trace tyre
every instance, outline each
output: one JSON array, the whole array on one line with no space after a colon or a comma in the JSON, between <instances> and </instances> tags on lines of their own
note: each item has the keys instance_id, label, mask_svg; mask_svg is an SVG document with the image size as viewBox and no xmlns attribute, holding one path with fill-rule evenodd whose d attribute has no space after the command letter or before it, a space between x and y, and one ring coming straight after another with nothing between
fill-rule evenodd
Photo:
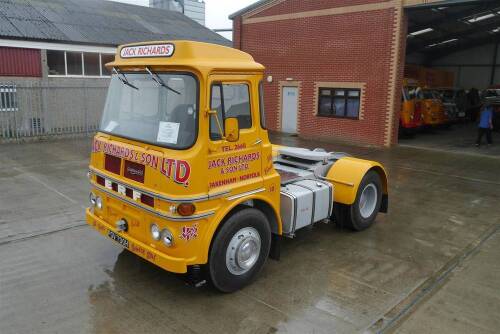
<instances>
[{"instance_id":1,"label":"tyre","mask_svg":"<svg viewBox=\"0 0 500 334\"><path fill-rule=\"evenodd\" d=\"M334 221L341 226L357 231L361 231L371 226L373 223L380 209L382 200L382 183L379 174L374 171L369 171L363 178L358 189L355 201L352 205L347 205L336 203L334 205Z\"/></svg>"},{"instance_id":2,"label":"tyre","mask_svg":"<svg viewBox=\"0 0 500 334\"><path fill-rule=\"evenodd\" d=\"M271 229L267 218L261 211L251 208L238 211L225 221L213 240L210 252L208 267L210 280L215 288L226 293L233 292L247 285L253 281L259 273L266 261L269 254L271 243Z\"/></svg>"}]
</instances>

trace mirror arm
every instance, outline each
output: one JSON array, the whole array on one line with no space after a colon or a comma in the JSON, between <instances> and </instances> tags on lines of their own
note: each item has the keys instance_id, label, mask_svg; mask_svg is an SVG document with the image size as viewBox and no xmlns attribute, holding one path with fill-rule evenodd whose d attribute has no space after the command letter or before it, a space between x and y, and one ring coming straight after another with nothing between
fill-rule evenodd
<instances>
[{"instance_id":1,"label":"mirror arm","mask_svg":"<svg viewBox=\"0 0 500 334\"><path fill-rule=\"evenodd\" d=\"M221 135L221 139L223 140L227 140L226 139L225 135L222 129L222 127L217 114L217 111L213 110L209 110L208 112L209 116L214 115L215 117L218 128Z\"/></svg>"}]
</instances>

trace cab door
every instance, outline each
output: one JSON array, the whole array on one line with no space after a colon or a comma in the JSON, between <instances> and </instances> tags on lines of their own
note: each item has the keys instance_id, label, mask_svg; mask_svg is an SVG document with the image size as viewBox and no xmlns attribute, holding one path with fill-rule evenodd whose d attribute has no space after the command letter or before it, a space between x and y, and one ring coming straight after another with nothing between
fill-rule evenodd
<instances>
[{"instance_id":1,"label":"cab door","mask_svg":"<svg viewBox=\"0 0 500 334\"><path fill-rule=\"evenodd\" d=\"M230 195L239 195L248 192L263 191L262 162L262 141L259 137L258 102L254 87L255 83L253 76L247 75L213 75L209 77L208 93L209 109L217 112L209 114L208 131L209 150L208 155L208 182L209 193L230 192ZM224 139L225 129L224 123L227 118L237 118L239 126L239 136L236 141L230 142Z\"/></svg>"}]
</instances>

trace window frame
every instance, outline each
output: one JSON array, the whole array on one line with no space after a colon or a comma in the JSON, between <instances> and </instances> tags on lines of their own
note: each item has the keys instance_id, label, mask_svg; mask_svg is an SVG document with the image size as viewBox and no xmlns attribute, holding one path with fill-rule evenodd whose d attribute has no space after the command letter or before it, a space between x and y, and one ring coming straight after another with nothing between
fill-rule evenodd
<instances>
[{"instance_id":1,"label":"window frame","mask_svg":"<svg viewBox=\"0 0 500 334\"><path fill-rule=\"evenodd\" d=\"M264 101L264 82L262 79L259 83L258 93L259 95L259 110L260 124L262 129L267 130L266 123L266 119Z\"/></svg>"},{"instance_id":2,"label":"window frame","mask_svg":"<svg viewBox=\"0 0 500 334\"><path fill-rule=\"evenodd\" d=\"M102 52L76 51L64 50L46 50L49 51L56 51L63 52L64 56L64 70L65 74L48 74L47 76L50 78L100 78L107 79L111 78L111 75L107 75L103 73L102 69L103 65L103 60L102 62L103 55L114 56L115 54L108 53ZM85 75L85 57L86 52L88 54L98 54L99 58L99 75ZM77 74L68 74L68 66L67 53L80 53L82 73L81 75ZM47 65L48 67L48 60Z\"/></svg>"},{"instance_id":3,"label":"window frame","mask_svg":"<svg viewBox=\"0 0 500 334\"><path fill-rule=\"evenodd\" d=\"M352 88L330 87L318 87L318 99L317 114L316 116L320 117L337 118L342 119L359 120L360 118L361 107L362 95L362 88ZM353 97L349 97L349 93L353 91L358 92L357 100L359 101L358 105L357 116L355 117L351 116L347 116L347 108L349 99L353 100L357 99ZM334 102L336 95L335 96L336 91L344 91L345 95L343 96L344 100L344 114L340 115L334 114ZM330 114L326 114L321 111L321 107L322 91L330 91Z\"/></svg>"},{"instance_id":4,"label":"window frame","mask_svg":"<svg viewBox=\"0 0 500 334\"><path fill-rule=\"evenodd\" d=\"M252 96L251 83L244 81L223 81L213 81L210 86L210 98L209 102L210 106L210 110L214 110L212 107L212 92L214 86L219 86L220 88L221 99L222 115L224 117L221 121L221 127L223 132L222 137L225 133L225 125L226 113L224 99L224 92L223 85L243 85L247 87L248 97L248 101L251 124L250 128L239 128L240 132L249 130L254 127L254 119L252 111ZM209 118L209 122L208 126L209 130L209 139L214 142L222 141L222 138L212 138L211 127L212 118L212 114Z\"/></svg>"},{"instance_id":5,"label":"window frame","mask_svg":"<svg viewBox=\"0 0 500 334\"><path fill-rule=\"evenodd\" d=\"M101 77L102 75L102 68L101 53L93 52L82 52L82 72L84 77L88 77L97 76ZM89 75L85 74L87 69L86 64L86 56L89 55L94 55L97 54L97 67L99 74Z\"/></svg>"},{"instance_id":6,"label":"window frame","mask_svg":"<svg viewBox=\"0 0 500 334\"><path fill-rule=\"evenodd\" d=\"M221 108L222 120L218 120L222 123L220 125L223 133L221 135L220 133L220 138L214 138L213 139L211 130L212 128L212 120L214 116L211 115L209 118L209 139L212 141L220 141L224 135L225 133L225 109L224 102L223 83L221 82L215 82L211 84L210 89L210 110L215 110L212 105L213 99L213 91L214 87L218 87L219 88L221 103ZM217 113L214 117L218 117ZM218 129L218 125L216 124L216 125Z\"/></svg>"}]
</instances>

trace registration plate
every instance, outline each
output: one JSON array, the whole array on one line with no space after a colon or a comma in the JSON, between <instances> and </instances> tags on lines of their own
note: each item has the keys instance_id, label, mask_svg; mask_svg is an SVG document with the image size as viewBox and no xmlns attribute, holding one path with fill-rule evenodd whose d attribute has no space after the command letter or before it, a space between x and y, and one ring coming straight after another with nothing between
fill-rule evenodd
<instances>
[{"instance_id":1,"label":"registration plate","mask_svg":"<svg viewBox=\"0 0 500 334\"><path fill-rule=\"evenodd\" d=\"M129 247L129 241L112 231L108 231L108 237L115 241L124 247L128 249Z\"/></svg>"}]
</instances>

